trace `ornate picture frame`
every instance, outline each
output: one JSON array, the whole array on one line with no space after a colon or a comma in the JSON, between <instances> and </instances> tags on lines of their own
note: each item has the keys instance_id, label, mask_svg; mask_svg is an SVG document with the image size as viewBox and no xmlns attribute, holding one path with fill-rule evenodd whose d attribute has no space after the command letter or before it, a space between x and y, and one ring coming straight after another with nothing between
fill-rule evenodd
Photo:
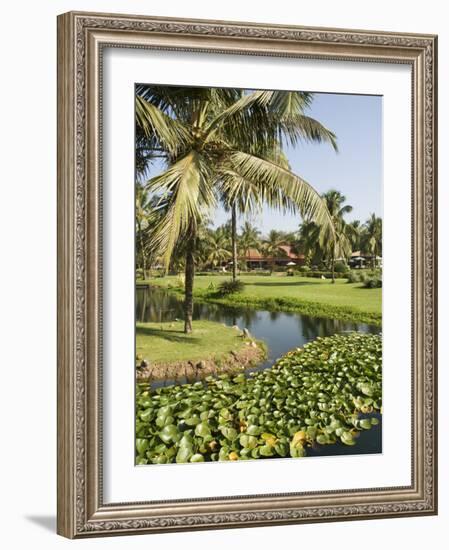
<instances>
[{"instance_id":1,"label":"ornate picture frame","mask_svg":"<svg viewBox=\"0 0 449 550\"><path fill-rule=\"evenodd\" d=\"M229 22L70 12L58 17L58 513L57 532L69 538L204 529L228 528L297 523L428 515L437 514L437 223L437 36L429 35L296 27ZM101 124L102 51L106 47L232 53L244 56L266 56L404 64L410 66L412 75L412 230L412 318L411 459L412 483L408 486L368 489L208 498L203 499L152 501L150 492L147 502L103 503L102 390L102 157Z\"/></svg>"}]
</instances>

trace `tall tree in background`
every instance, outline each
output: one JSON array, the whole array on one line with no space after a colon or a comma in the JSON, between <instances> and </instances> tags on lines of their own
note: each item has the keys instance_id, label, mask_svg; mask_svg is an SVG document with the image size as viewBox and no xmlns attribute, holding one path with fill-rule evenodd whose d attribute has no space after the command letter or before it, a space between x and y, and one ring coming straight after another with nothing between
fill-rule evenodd
<instances>
[{"instance_id":1,"label":"tall tree in background","mask_svg":"<svg viewBox=\"0 0 449 550\"><path fill-rule=\"evenodd\" d=\"M270 265L270 274L272 274L274 269L275 263L275 258L286 255L285 251L281 247L285 242L285 238L283 233L279 231L275 230L271 230L266 238L263 242L263 256L269 259Z\"/></svg>"},{"instance_id":2,"label":"tall tree in background","mask_svg":"<svg viewBox=\"0 0 449 550\"><path fill-rule=\"evenodd\" d=\"M351 245L350 236L353 232L344 220L344 215L352 211L352 206L345 205L346 197L336 190L332 189L322 195L327 205L328 210L332 218L334 231L332 235L326 235L325 242L325 249L330 260L332 277L332 283L335 284L335 260L339 257L347 258L351 253ZM328 231L324 228L325 233Z\"/></svg>"},{"instance_id":3,"label":"tall tree in background","mask_svg":"<svg viewBox=\"0 0 449 550\"><path fill-rule=\"evenodd\" d=\"M251 249L260 250L261 244L261 232L254 226L248 221L246 221L241 228L241 231L239 239L239 249L242 256L246 258L249 254Z\"/></svg>"},{"instance_id":4,"label":"tall tree in background","mask_svg":"<svg viewBox=\"0 0 449 550\"><path fill-rule=\"evenodd\" d=\"M229 249L230 247L230 242L222 228L219 228L214 231L209 231L205 239L205 263L214 267L219 267L226 261L230 259L232 255Z\"/></svg>"},{"instance_id":5,"label":"tall tree in background","mask_svg":"<svg viewBox=\"0 0 449 550\"><path fill-rule=\"evenodd\" d=\"M138 263L141 266L143 279L145 279L147 274L148 258L148 254L146 238L146 231L148 227L150 207L150 197L149 192L140 185L136 183L135 198L136 203L135 206L136 234L136 258Z\"/></svg>"},{"instance_id":6,"label":"tall tree in background","mask_svg":"<svg viewBox=\"0 0 449 550\"><path fill-rule=\"evenodd\" d=\"M303 253L305 257L305 263L309 266L314 263L321 261L321 248L320 235L321 237L320 227L312 221L308 221L306 220L301 223L299 228L298 237L297 251Z\"/></svg>"},{"instance_id":7,"label":"tall tree in background","mask_svg":"<svg viewBox=\"0 0 449 550\"><path fill-rule=\"evenodd\" d=\"M372 267L376 267L376 257L382 255L382 219L373 213L372 212L369 219L365 222L364 227L363 242L364 250L372 256Z\"/></svg>"}]
</instances>

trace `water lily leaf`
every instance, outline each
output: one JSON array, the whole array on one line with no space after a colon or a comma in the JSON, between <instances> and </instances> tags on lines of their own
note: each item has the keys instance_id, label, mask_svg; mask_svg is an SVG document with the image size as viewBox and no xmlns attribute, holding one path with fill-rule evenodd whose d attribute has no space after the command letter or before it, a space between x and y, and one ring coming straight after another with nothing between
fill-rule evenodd
<instances>
[{"instance_id":1,"label":"water lily leaf","mask_svg":"<svg viewBox=\"0 0 449 550\"><path fill-rule=\"evenodd\" d=\"M141 419L141 420L145 421L145 422L149 420L152 415L153 411L153 409L149 408L145 410L140 412L139 415Z\"/></svg>"},{"instance_id":2,"label":"water lily leaf","mask_svg":"<svg viewBox=\"0 0 449 550\"><path fill-rule=\"evenodd\" d=\"M238 433L236 429L224 426L220 426L220 430L223 435L226 439L231 440L231 441L236 439L238 435Z\"/></svg>"},{"instance_id":3,"label":"water lily leaf","mask_svg":"<svg viewBox=\"0 0 449 550\"><path fill-rule=\"evenodd\" d=\"M289 451L290 449L290 455L293 459L294 458L304 457L306 453L304 448L298 441L298 443L294 445L290 444Z\"/></svg>"},{"instance_id":4,"label":"water lily leaf","mask_svg":"<svg viewBox=\"0 0 449 550\"><path fill-rule=\"evenodd\" d=\"M274 452L274 450L272 446L266 445L265 445L258 447L258 448L260 456L268 457L273 456Z\"/></svg>"},{"instance_id":5,"label":"water lily leaf","mask_svg":"<svg viewBox=\"0 0 449 550\"><path fill-rule=\"evenodd\" d=\"M198 425L201 421L200 417L196 415L190 417L185 419L185 423L190 426L194 426Z\"/></svg>"},{"instance_id":6,"label":"water lily leaf","mask_svg":"<svg viewBox=\"0 0 449 550\"><path fill-rule=\"evenodd\" d=\"M239 439L240 445L245 448L254 449L257 445L257 439L255 436L247 435L241 435Z\"/></svg>"},{"instance_id":7,"label":"water lily leaf","mask_svg":"<svg viewBox=\"0 0 449 550\"><path fill-rule=\"evenodd\" d=\"M307 439L307 435L305 431L301 430L294 433L292 441L293 446L294 445L299 442L299 443L303 444L306 439Z\"/></svg>"},{"instance_id":8,"label":"water lily leaf","mask_svg":"<svg viewBox=\"0 0 449 550\"><path fill-rule=\"evenodd\" d=\"M174 423L174 418L171 416L158 416L156 419L156 425L159 427L163 427Z\"/></svg>"},{"instance_id":9,"label":"water lily leaf","mask_svg":"<svg viewBox=\"0 0 449 550\"><path fill-rule=\"evenodd\" d=\"M189 462L190 459L193 455L192 449L189 447L184 446L179 449L176 455L176 463L184 463Z\"/></svg>"},{"instance_id":10,"label":"water lily leaf","mask_svg":"<svg viewBox=\"0 0 449 550\"><path fill-rule=\"evenodd\" d=\"M195 435L202 437L206 436L211 435L210 429L209 425L205 422L201 422L195 426Z\"/></svg>"},{"instance_id":11,"label":"water lily leaf","mask_svg":"<svg viewBox=\"0 0 449 550\"><path fill-rule=\"evenodd\" d=\"M250 425L246 430L246 432L248 435L252 435L254 436L259 435L261 430L258 426L254 425Z\"/></svg>"},{"instance_id":12,"label":"water lily leaf","mask_svg":"<svg viewBox=\"0 0 449 550\"><path fill-rule=\"evenodd\" d=\"M349 446L355 445L355 442L352 434L348 431L343 431L340 437L341 441L346 445L351 445Z\"/></svg>"},{"instance_id":13,"label":"water lily leaf","mask_svg":"<svg viewBox=\"0 0 449 550\"><path fill-rule=\"evenodd\" d=\"M148 449L149 443L148 439L143 439L137 438L136 441L136 449L139 455L143 455L146 450Z\"/></svg>"},{"instance_id":14,"label":"water lily leaf","mask_svg":"<svg viewBox=\"0 0 449 550\"><path fill-rule=\"evenodd\" d=\"M228 456L230 451L229 447L225 446L222 446L218 454L218 460L223 461L227 461L229 460L229 456Z\"/></svg>"},{"instance_id":15,"label":"water lily leaf","mask_svg":"<svg viewBox=\"0 0 449 550\"><path fill-rule=\"evenodd\" d=\"M362 384L360 387L360 392L361 390L363 394L368 396L371 397L374 395L374 391L372 385L370 384Z\"/></svg>"},{"instance_id":16,"label":"water lily leaf","mask_svg":"<svg viewBox=\"0 0 449 550\"><path fill-rule=\"evenodd\" d=\"M190 433L184 433L179 442L179 446L192 446L194 439Z\"/></svg>"},{"instance_id":17,"label":"water lily leaf","mask_svg":"<svg viewBox=\"0 0 449 550\"><path fill-rule=\"evenodd\" d=\"M372 424L370 419L361 419L359 423L362 428L365 429L370 429Z\"/></svg>"},{"instance_id":18,"label":"water lily leaf","mask_svg":"<svg viewBox=\"0 0 449 550\"><path fill-rule=\"evenodd\" d=\"M319 434L318 436L317 434L316 441L317 443L323 445L327 444L329 441L329 439L327 435L325 434Z\"/></svg>"},{"instance_id":19,"label":"water lily leaf","mask_svg":"<svg viewBox=\"0 0 449 550\"><path fill-rule=\"evenodd\" d=\"M198 453L196 453L190 458L190 462L204 462L205 460L203 455Z\"/></svg>"},{"instance_id":20,"label":"water lily leaf","mask_svg":"<svg viewBox=\"0 0 449 550\"><path fill-rule=\"evenodd\" d=\"M179 432L176 426L172 424L165 426L159 433L159 437L165 442L163 443L168 443L171 441L177 441L175 440L179 438Z\"/></svg>"}]
</instances>

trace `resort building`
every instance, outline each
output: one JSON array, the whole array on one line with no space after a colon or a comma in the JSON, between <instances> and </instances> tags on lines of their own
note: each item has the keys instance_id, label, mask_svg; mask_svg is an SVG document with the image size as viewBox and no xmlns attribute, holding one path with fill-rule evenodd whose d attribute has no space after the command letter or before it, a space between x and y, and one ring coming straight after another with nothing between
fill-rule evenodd
<instances>
[{"instance_id":1,"label":"resort building","mask_svg":"<svg viewBox=\"0 0 449 550\"><path fill-rule=\"evenodd\" d=\"M281 245L279 248L279 254L273 257L267 257L257 250L258 249L250 248L245 255L240 257L239 260L246 263L247 269L266 269L272 266L287 267L302 266L305 262L305 258L303 254L297 254L292 251L292 247L289 245Z\"/></svg>"}]
</instances>

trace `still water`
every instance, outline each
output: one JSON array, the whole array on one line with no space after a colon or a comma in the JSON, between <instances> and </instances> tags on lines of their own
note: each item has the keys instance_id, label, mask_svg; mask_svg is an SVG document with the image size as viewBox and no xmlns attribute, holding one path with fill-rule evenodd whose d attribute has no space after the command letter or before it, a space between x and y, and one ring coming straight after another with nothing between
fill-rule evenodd
<instances>
[{"instance_id":1,"label":"still water","mask_svg":"<svg viewBox=\"0 0 449 550\"><path fill-rule=\"evenodd\" d=\"M303 345L319 336L323 337L354 331L376 334L381 332L381 327L360 323L354 323L326 318L320 318L289 312L273 312L245 307L239 308L232 308L218 304L194 303L193 319L211 320L231 326L237 325L240 329L247 328L254 338L265 341L268 348L267 360L252 369L246 369L246 373L268 368L280 357L292 349ZM136 289L136 322L162 322L183 319L183 302L177 295L155 287L145 287ZM308 456L380 453L382 447L381 422L369 430L360 432L356 447L350 447L340 444L321 446L307 449ZM381 415L374 414L377 418L381 421ZM165 384L175 382L166 380Z\"/></svg>"},{"instance_id":2,"label":"still water","mask_svg":"<svg viewBox=\"0 0 449 550\"><path fill-rule=\"evenodd\" d=\"M368 333L380 333L380 327L365 324L348 322L325 318L317 318L297 313L281 312L274 312L249 308L231 308L218 304L194 303L193 318L219 322L231 326L237 325L240 329L247 328L254 338L265 341L269 350L267 360L253 370L259 370L272 366L275 360L295 347L301 347L306 343L313 340L318 336L328 336L338 333L357 331ZM151 322L172 321L176 319L183 319L183 304L181 299L176 295L155 287L151 288L137 288L136 303L136 322Z\"/></svg>"}]
</instances>

